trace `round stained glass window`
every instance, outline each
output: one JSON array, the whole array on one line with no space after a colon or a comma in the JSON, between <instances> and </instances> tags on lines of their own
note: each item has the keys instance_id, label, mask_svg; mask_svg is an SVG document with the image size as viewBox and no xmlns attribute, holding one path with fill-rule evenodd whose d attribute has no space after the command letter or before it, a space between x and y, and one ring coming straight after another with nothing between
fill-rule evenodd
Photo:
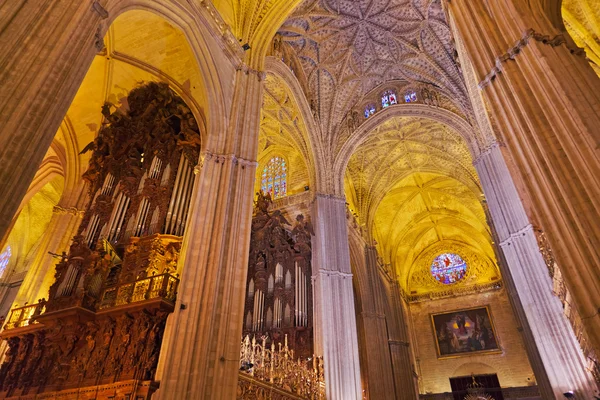
<instances>
[{"instance_id":1,"label":"round stained glass window","mask_svg":"<svg viewBox=\"0 0 600 400\"><path fill-rule=\"evenodd\" d=\"M436 280L444 284L452 284L463 279L466 274L467 264L458 254L450 253L444 253L435 258L431 266L431 274Z\"/></svg>"}]
</instances>

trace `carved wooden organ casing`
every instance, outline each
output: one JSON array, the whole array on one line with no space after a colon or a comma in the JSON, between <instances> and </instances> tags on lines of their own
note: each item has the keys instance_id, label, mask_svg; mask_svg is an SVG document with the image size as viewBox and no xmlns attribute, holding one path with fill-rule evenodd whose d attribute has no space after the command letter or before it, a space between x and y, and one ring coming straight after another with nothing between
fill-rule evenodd
<instances>
[{"instance_id":1,"label":"carved wooden organ casing","mask_svg":"<svg viewBox=\"0 0 600 400\"><path fill-rule=\"evenodd\" d=\"M313 356L313 300L311 278L311 227L302 214L297 215L293 228L279 210L268 210L272 205L270 195L259 194L252 223L252 229L249 260L244 318L244 334L258 339L267 336L267 343L284 343L286 334L288 346L295 352L296 357L307 358Z\"/></svg>"},{"instance_id":2,"label":"carved wooden organ casing","mask_svg":"<svg viewBox=\"0 0 600 400\"><path fill-rule=\"evenodd\" d=\"M96 138L84 151L92 151L89 167L83 176L89 187L90 201L69 251L56 266L55 281L51 286L47 300L12 310L1 337L8 341L8 351L0 370L0 398L32 398L39 393L59 392L62 398L88 398L81 394L81 388L94 388L94 398L120 398L147 399L156 388L153 380L167 316L173 310L179 279L177 264L194 182L194 170L200 151L200 128L188 107L165 83L149 83L131 91L119 110L107 103L103 108L104 122Z\"/></svg>"}]
</instances>

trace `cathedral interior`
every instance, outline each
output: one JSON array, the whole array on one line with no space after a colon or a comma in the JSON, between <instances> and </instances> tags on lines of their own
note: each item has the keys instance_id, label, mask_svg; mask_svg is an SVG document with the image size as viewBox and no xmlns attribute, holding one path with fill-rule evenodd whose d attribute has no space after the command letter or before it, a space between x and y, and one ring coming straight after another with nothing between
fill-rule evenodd
<instances>
[{"instance_id":1,"label":"cathedral interior","mask_svg":"<svg viewBox=\"0 0 600 400\"><path fill-rule=\"evenodd\" d=\"M247 399L266 400L425 400L600 399L600 0L12 0L0 5L0 187L0 376L0 399L123 400Z\"/></svg>"}]
</instances>

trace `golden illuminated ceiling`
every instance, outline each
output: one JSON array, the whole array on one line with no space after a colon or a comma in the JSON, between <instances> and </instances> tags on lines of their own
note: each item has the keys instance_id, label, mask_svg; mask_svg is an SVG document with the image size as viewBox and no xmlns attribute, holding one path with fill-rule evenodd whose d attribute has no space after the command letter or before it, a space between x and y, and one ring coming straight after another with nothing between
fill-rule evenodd
<instances>
[{"instance_id":1,"label":"golden illuminated ceiling","mask_svg":"<svg viewBox=\"0 0 600 400\"><path fill-rule=\"evenodd\" d=\"M592 66L600 77L600 2L597 0L563 0L562 13L567 30L578 46L584 48Z\"/></svg>"},{"instance_id":2,"label":"golden illuminated ceiling","mask_svg":"<svg viewBox=\"0 0 600 400\"><path fill-rule=\"evenodd\" d=\"M262 69L266 52L276 31L281 25L285 19L296 7L303 0L212 0L213 4L225 23L229 26L233 35L239 40L240 44L249 44L251 50L245 53L251 57L249 63L254 68Z\"/></svg>"},{"instance_id":3,"label":"golden illuminated ceiling","mask_svg":"<svg viewBox=\"0 0 600 400\"><path fill-rule=\"evenodd\" d=\"M352 156L348 166L345 183L347 200L361 222L369 228L378 244L378 249L385 261L392 264L403 288L407 293L415 295L452 289L434 280L428 272L434 257L448 251L459 253L470 267L467 277L453 288L493 282L499 278L494 256L489 229L481 203L481 191L468 149L462 138L443 124L425 119L404 117L388 120L373 131Z\"/></svg>"},{"instance_id":4,"label":"golden illuminated ceiling","mask_svg":"<svg viewBox=\"0 0 600 400\"><path fill-rule=\"evenodd\" d=\"M150 12L136 10L127 12L119 16L110 27L104 41L107 48L96 56L65 117L77 136L80 149L93 140L99 128L102 119L101 108L105 101L118 105L129 91L143 82L152 81L166 81L189 102L192 97L197 104L189 104L193 108L206 109L203 82L194 56L183 34L162 18Z\"/></svg>"},{"instance_id":5,"label":"golden illuminated ceiling","mask_svg":"<svg viewBox=\"0 0 600 400\"><path fill-rule=\"evenodd\" d=\"M312 158L307 137L306 128L298 108L290 94L287 84L280 78L272 74L268 74L265 83L260 128L257 179L256 186L258 190L262 168L271 157L279 155L284 157L288 162L289 171L288 178L288 194L293 194L304 190L304 186L309 185L310 175L308 165L311 165Z\"/></svg>"},{"instance_id":6,"label":"golden illuminated ceiling","mask_svg":"<svg viewBox=\"0 0 600 400\"><path fill-rule=\"evenodd\" d=\"M340 127L341 122L350 108L367 93L384 82L395 79L433 84L460 104L467 104L467 97L464 83L452 55L451 35L439 1L383 0L305 0L279 30L286 45L292 48L303 68L303 74L306 78L307 98L311 100L320 126L323 144L329 143Z\"/></svg>"}]
</instances>

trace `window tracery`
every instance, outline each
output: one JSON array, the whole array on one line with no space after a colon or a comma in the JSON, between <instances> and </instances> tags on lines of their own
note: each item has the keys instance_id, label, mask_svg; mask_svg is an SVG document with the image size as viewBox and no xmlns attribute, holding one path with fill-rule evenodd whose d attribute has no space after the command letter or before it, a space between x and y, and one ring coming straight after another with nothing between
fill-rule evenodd
<instances>
[{"instance_id":1,"label":"window tracery","mask_svg":"<svg viewBox=\"0 0 600 400\"><path fill-rule=\"evenodd\" d=\"M284 158L276 156L271 159L263 169L262 175L261 188L264 194L270 193L271 198L275 199L287 196L287 164Z\"/></svg>"},{"instance_id":2,"label":"window tracery","mask_svg":"<svg viewBox=\"0 0 600 400\"><path fill-rule=\"evenodd\" d=\"M397 98L395 92L391 90L386 90L383 94L381 99L382 103L382 107L385 108L391 105L397 104Z\"/></svg>"},{"instance_id":3,"label":"window tracery","mask_svg":"<svg viewBox=\"0 0 600 400\"><path fill-rule=\"evenodd\" d=\"M372 104L370 104L365 107L365 111L364 112L365 118L367 118L375 113L376 110L374 105Z\"/></svg>"},{"instance_id":4,"label":"window tracery","mask_svg":"<svg viewBox=\"0 0 600 400\"><path fill-rule=\"evenodd\" d=\"M457 254L453 253L444 253L435 258L431 266L431 275L439 282L447 285L455 283L459 281L465 277L467 268L466 262Z\"/></svg>"}]
</instances>

